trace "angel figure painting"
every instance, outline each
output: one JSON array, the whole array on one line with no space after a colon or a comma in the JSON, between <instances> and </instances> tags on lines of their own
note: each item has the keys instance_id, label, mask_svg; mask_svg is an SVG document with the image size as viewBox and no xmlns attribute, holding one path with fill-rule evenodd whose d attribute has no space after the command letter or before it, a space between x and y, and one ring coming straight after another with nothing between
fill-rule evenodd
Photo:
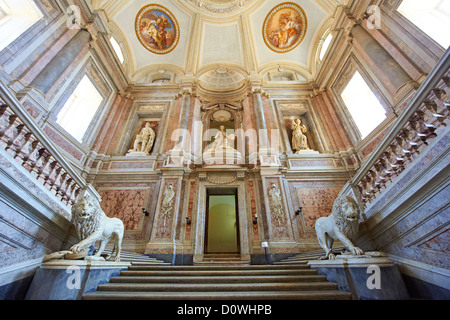
<instances>
[{"instance_id":1,"label":"angel figure painting","mask_svg":"<svg viewBox=\"0 0 450 320\"><path fill-rule=\"evenodd\" d=\"M302 8L296 4L288 2L290 3L283 3L278 5L271 10L264 21L263 30L263 35L266 45L272 50L276 52L282 53L290 51L297 47L303 39L306 33L307 27L307 18Z\"/></svg>"},{"instance_id":2,"label":"angel figure painting","mask_svg":"<svg viewBox=\"0 0 450 320\"><path fill-rule=\"evenodd\" d=\"M141 9L136 18L136 35L143 46L150 51L157 54L165 54L171 51L176 47L179 37L179 29L178 24L175 18L169 10L159 5L153 4Z\"/></svg>"}]
</instances>

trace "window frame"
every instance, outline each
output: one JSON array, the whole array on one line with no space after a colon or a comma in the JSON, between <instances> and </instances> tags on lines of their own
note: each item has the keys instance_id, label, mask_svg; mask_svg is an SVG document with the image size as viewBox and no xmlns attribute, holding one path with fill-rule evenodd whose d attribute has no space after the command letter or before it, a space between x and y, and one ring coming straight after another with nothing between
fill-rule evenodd
<instances>
[{"instance_id":1,"label":"window frame","mask_svg":"<svg viewBox=\"0 0 450 320\"><path fill-rule=\"evenodd\" d=\"M445 47L436 40L420 26L416 24L416 22L412 20L401 12L400 13L399 9L404 2L404 0L398 0L398 2L393 6L393 10L397 16L401 17L406 23L407 21L406 25L410 26L414 31L413 35L416 32L420 32L421 35L425 37L430 41L440 48L446 50L447 48Z\"/></svg>"},{"instance_id":2,"label":"window frame","mask_svg":"<svg viewBox=\"0 0 450 320\"><path fill-rule=\"evenodd\" d=\"M65 90L63 95L52 109L49 115L49 119L54 127L66 137L71 142L76 145L87 147L93 143L93 134L98 128L97 124L106 111L105 108L109 105L111 96L111 89L108 87L108 93L103 92L98 86L95 80L89 72L89 68L93 66L93 62L88 62L78 73L72 80L69 86ZM81 142L57 122L57 117L84 77L85 75L94 86L102 97L102 100L84 133ZM98 74L98 70L94 71Z\"/></svg>"},{"instance_id":3,"label":"window frame","mask_svg":"<svg viewBox=\"0 0 450 320\"><path fill-rule=\"evenodd\" d=\"M355 146L364 141L372 140L374 136L378 135L392 119L395 115L387 97L383 93L372 78L369 71L362 65L359 62L352 54L344 64L337 76L332 86L333 95L337 104L337 112L352 142ZM376 96L381 105L386 110L386 118L380 123L368 134L363 138L358 126L343 99L341 95L355 74L357 70L374 95Z\"/></svg>"},{"instance_id":4,"label":"window frame","mask_svg":"<svg viewBox=\"0 0 450 320\"><path fill-rule=\"evenodd\" d=\"M68 97L65 102L59 109L57 113L55 113L55 123L74 139L82 144L86 142L86 138L90 135L92 123L98 116L99 111L105 101L105 97L102 92L98 87L95 82L89 74L90 73L85 73L77 83L77 84ZM87 79L93 87L97 92L101 98L101 100L92 116L92 117L83 134L80 140L76 137L74 135L58 122L58 115L63 111L67 104L84 79Z\"/></svg>"}]
</instances>

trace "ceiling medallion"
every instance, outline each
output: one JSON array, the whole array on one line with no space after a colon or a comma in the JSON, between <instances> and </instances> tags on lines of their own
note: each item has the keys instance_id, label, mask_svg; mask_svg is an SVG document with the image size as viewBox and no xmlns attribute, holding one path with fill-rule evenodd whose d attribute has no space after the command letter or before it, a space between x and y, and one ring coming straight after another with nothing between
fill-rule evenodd
<instances>
[{"instance_id":1,"label":"ceiling medallion","mask_svg":"<svg viewBox=\"0 0 450 320\"><path fill-rule=\"evenodd\" d=\"M266 44L273 51L280 53L284 53L292 50L300 44L304 38L307 30L307 18L305 13L301 7L295 3L289 2L285 2L274 7L267 15L263 25L263 37Z\"/></svg>"},{"instance_id":2,"label":"ceiling medallion","mask_svg":"<svg viewBox=\"0 0 450 320\"><path fill-rule=\"evenodd\" d=\"M172 13L164 7L156 4L151 4L142 8L137 15L135 22L135 29L138 39L145 48L155 54L166 54L172 51L177 46L180 36L180 30L177 21Z\"/></svg>"}]
</instances>

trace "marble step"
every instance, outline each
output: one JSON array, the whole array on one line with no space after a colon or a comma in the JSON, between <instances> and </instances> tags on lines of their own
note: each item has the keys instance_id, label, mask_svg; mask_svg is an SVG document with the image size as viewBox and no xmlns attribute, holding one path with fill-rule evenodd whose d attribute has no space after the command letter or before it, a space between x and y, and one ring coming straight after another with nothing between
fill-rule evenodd
<instances>
[{"instance_id":1,"label":"marble step","mask_svg":"<svg viewBox=\"0 0 450 320\"><path fill-rule=\"evenodd\" d=\"M217 291L215 292L125 292L99 291L83 295L83 300L216 300L303 300L352 300L351 293L342 292L337 290L320 290L318 291L286 291L282 292L278 291L254 291L238 292L234 291L222 292Z\"/></svg>"},{"instance_id":2,"label":"marble step","mask_svg":"<svg viewBox=\"0 0 450 320\"><path fill-rule=\"evenodd\" d=\"M234 270L251 271L262 270L266 271L273 270L298 270L311 269L306 263L298 265L293 266L275 265L196 265L174 266L159 266L151 265L144 263L132 263L128 270L131 270L165 271L167 272L178 271L217 271L224 270L229 271Z\"/></svg>"},{"instance_id":3,"label":"marble step","mask_svg":"<svg viewBox=\"0 0 450 320\"><path fill-rule=\"evenodd\" d=\"M313 251L297 254L293 256L289 257L286 258L276 262L273 263L276 265L281 265L290 264L305 263L311 260L317 260L325 255L325 251L323 250L315 250L317 251ZM345 251L345 247L337 247L332 249L332 252L335 254L341 253L341 252Z\"/></svg>"},{"instance_id":4,"label":"marble step","mask_svg":"<svg viewBox=\"0 0 450 320\"><path fill-rule=\"evenodd\" d=\"M167 265L171 265L171 263L168 263L162 260L157 259L144 254L142 254L131 252L121 251L120 258L122 262L142 262L150 264ZM111 250L107 249L105 249L103 253L103 255L107 255L111 253Z\"/></svg>"},{"instance_id":5,"label":"marble step","mask_svg":"<svg viewBox=\"0 0 450 320\"><path fill-rule=\"evenodd\" d=\"M307 264L289 265L222 265L210 266L206 265L182 266L160 266L141 263L133 263L126 271L122 271L118 277L112 277L109 283L99 285L96 292L85 294L82 299L89 300L127 299L176 300L180 299L187 300L209 300L218 299L225 300L238 299L242 300L305 299L351 299L351 293L339 292L337 284L328 282L325 276L318 275L316 270L311 269Z\"/></svg>"},{"instance_id":6,"label":"marble step","mask_svg":"<svg viewBox=\"0 0 450 320\"><path fill-rule=\"evenodd\" d=\"M187 277L192 276L236 276L244 277L254 275L252 276L259 275L259 276L266 275L315 275L318 271L309 269L289 270L278 270L273 270L206 270L194 270L190 271L182 270L174 270L169 273L167 271L157 270L135 270L121 271L120 275L127 276L155 276L153 277L162 276L183 276Z\"/></svg>"},{"instance_id":7,"label":"marble step","mask_svg":"<svg viewBox=\"0 0 450 320\"><path fill-rule=\"evenodd\" d=\"M288 291L337 290L337 284L328 282L301 282L279 283L209 283L200 282L187 284L179 283L172 283L168 284L164 283L112 283L102 284L97 287L97 291L131 292L177 292L181 291L186 292L197 292L236 291Z\"/></svg>"},{"instance_id":8,"label":"marble step","mask_svg":"<svg viewBox=\"0 0 450 320\"><path fill-rule=\"evenodd\" d=\"M316 275L285 275L263 276L248 276L244 277L238 276L211 276L207 277L197 276L157 276L159 277L151 276L121 276L111 278L109 282L116 283L196 283L194 282L203 283L251 283L258 282L263 283L296 282L313 282L326 281L326 276Z\"/></svg>"}]
</instances>

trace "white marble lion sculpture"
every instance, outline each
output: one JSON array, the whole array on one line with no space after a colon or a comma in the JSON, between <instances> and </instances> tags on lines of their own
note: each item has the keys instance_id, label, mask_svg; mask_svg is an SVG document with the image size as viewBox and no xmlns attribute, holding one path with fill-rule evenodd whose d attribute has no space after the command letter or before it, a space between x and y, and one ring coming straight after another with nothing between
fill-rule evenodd
<instances>
[{"instance_id":1,"label":"white marble lion sculpture","mask_svg":"<svg viewBox=\"0 0 450 320\"><path fill-rule=\"evenodd\" d=\"M70 248L70 250L60 251L50 254L43 259L44 262L53 259L57 259L65 257L67 259L75 259L74 257L79 255L86 260L105 260L101 255L110 239L114 240L114 246L112 251L106 258L107 261L115 253L115 261L119 263L120 259L121 246L124 232L124 224L120 219L107 217L101 208L99 200L86 193L80 196L76 202L72 207L72 221L76 231L81 241ZM100 243L97 252L92 256L85 256L82 252L87 252L90 246L95 244L98 240Z\"/></svg>"},{"instance_id":2,"label":"white marble lion sculpture","mask_svg":"<svg viewBox=\"0 0 450 320\"><path fill-rule=\"evenodd\" d=\"M365 252L359 248L353 245L352 241L354 241L358 232L360 213L360 209L354 198L347 196L338 196L334 202L331 215L327 217L322 217L317 220L315 224L315 228L320 246L325 250L326 255L320 259L327 259L334 260L335 256L332 252L332 247L334 240L339 240L352 255L361 255Z\"/></svg>"}]
</instances>

